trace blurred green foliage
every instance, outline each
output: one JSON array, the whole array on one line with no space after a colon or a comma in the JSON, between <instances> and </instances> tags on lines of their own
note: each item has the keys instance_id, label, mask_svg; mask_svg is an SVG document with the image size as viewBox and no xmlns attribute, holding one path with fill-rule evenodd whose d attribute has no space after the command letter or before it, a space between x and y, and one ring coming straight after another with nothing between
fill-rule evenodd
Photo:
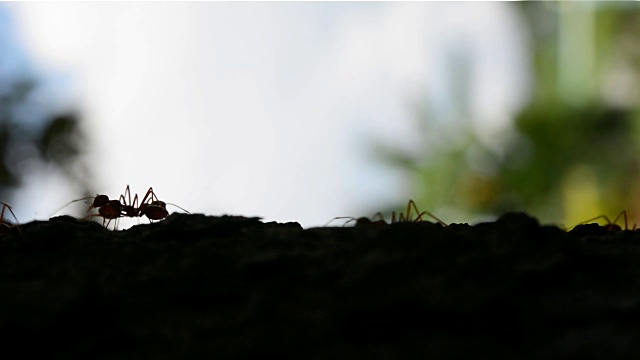
<instances>
[{"instance_id":1,"label":"blurred green foliage","mask_svg":"<svg viewBox=\"0 0 640 360\"><path fill-rule=\"evenodd\" d=\"M24 184L27 177L32 176L36 168L46 168L48 172L55 171L70 180L70 184L76 185L80 193L87 192L86 175L80 156L84 148L84 136L79 126L80 118L72 112L59 113L51 111L44 107L39 108L38 102L30 98L38 88L39 84L37 79L26 76L16 79L0 93L0 200L10 202L14 192ZM16 208L21 204L11 204Z\"/></svg>"},{"instance_id":2,"label":"blurred green foliage","mask_svg":"<svg viewBox=\"0 0 640 360\"><path fill-rule=\"evenodd\" d=\"M69 105L69 97L66 77L62 74L43 71L37 60L32 59L21 40L19 28L13 19L10 9L2 5L0 9L0 184L0 201L10 203L16 212L36 216L43 202L26 204L17 203L18 193L23 189L30 196L27 186L35 183L45 187L49 181L56 186L57 191L64 192L63 186L79 194L88 192L91 177L83 159L86 138L81 129L81 119L78 112ZM41 199L48 198L44 192ZM56 206L59 204L46 204L46 206ZM6 221L14 220L5 218L0 220Z\"/></svg>"},{"instance_id":3,"label":"blurred green foliage","mask_svg":"<svg viewBox=\"0 0 640 360\"><path fill-rule=\"evenodd\" d=\"M416 156L381 147L378 153L385 162L393 164L409 174L413 181L415 199L419 207L434 212L448 222L472 222L496 216L506 211L521 210L536 216L543 222L570 226L603 213L613 218L625 208L629 213L631 222L640 223L640 189L637 183L640 160L640 113L637 108L640 97L640 6L635 3L602 2L594 3L523 2L513 4L523 16L531 41L531 51L536 81L529 104L513 119L513 128L499 136L493 144L482 141L474 131L470 112L460 127L444 128L424 109L417 111L416 120L425 134L424 156ZM446 140L434 143L426 140L431 132ZM456 105L463 109L468 108L467 99ZM402 208L402 201L395 209Z\"/></svg>"}]
</instances>

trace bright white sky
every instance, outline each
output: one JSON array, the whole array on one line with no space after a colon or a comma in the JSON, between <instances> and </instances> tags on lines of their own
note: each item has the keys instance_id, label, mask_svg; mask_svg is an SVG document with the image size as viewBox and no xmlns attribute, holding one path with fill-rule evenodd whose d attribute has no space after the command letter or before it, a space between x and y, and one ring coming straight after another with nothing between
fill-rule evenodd
<instances>
[{"instance_id":1,"label":"bright white sky","mask_svg":"<svg viewBox=\"0 0 640 360\"><path fill-rule=\"evenodd\" d=\"M406 202L411 196L410 181L394 170L372 162L367 146L372 136L405 149L420 149L409 104L413 101L428 101L437 115L446 120L452 104L451 87L446 76L450 51L467 50L474 66L474 83L470 85L477 128L488 135L508 124L509 118L525 101L529 76L525 39L517 15L508 3L294 3L70 2L41 3L2 3L15 22L15 31L35 65L45 74L58 74L51 86L62 102L80 107L91 142L87 154L99 191L116 198L128 183L134 192L144 193L150 185L164 201L175 203L194 213L260 216L268 220L300 222L305 227L323 225L335 216L362 216L383 205ZM50 173L32 176L29 187L14 203L33 204L33 209L15 208L19 220L45 219L65 203L80 196Z\"/></svg>"}]
</instances>

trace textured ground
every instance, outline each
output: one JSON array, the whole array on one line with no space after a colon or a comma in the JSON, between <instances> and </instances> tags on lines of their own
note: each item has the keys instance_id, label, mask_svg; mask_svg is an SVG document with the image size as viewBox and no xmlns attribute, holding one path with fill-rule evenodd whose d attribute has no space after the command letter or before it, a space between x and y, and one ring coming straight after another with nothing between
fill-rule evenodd
<instances>
[{"instance_id":1,"label":"textured ground","mask_svg":"<svg viewBox=\"0 0 640 360\"><path fill-rule=\"evenodd\" d=\"M543 226L524 214L510 213L491 223L443 226L429 222L303 229L297 224L262 223L258 218L174 214L161 222L136 226L126 231L109 231L92 222L82 222L67 216L27 224L0 239L0 330L4 351L17 350L26 355L45 352L48 358L262 358L267 354L299 359L493 358L530 359L638 358L640 348L640 236L632 231L610 232L596 225L588 225L566 232L555 227Z\"/></svg>"}]
</instances>

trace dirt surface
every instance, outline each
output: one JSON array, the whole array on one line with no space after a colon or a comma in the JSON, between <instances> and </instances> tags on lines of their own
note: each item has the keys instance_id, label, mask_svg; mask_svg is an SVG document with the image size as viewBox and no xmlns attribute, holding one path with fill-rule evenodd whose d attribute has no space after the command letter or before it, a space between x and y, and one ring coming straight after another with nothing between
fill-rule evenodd
<instances>
[{"instance_id":1,"label":"dirt surface","mask_svg":"<svg viewBox=\"0 0 640 360\"><path fill-rule=\"evenodd\" d=\"M598 225L585 225L568 232L553 226L542 226L527 214L509 213L492 223L439 225L427 222L302 229L298 223L263 223L257 218L174 214L160 222L135 226L125 231L108 231L99 225L65 216L26 224L0 239L0 327L3 351L18 350L22 356L44 353L50 358L108 359L263 358L266 354L295 359L390 359L423 358L440 359L483 358L500 359L639 358L640 348L640 245L638 233L630 231L610 232Z\"/></svg>"}]
</instances>

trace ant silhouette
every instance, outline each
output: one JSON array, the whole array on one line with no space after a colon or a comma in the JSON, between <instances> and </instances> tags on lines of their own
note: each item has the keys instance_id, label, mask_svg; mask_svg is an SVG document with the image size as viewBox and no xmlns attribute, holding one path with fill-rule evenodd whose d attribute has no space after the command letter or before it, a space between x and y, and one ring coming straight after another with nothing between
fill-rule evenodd
<instances>
[{"instance_id":1,"label":"ant silhouette","mask_svg":"<svg viewBox=\"0 0 640 360\"><path fill-rule=\"evenodd\" d=\"M620 226L616 224L619 219L623 216L624 221L624 231L631 230L635 231L636 227L635 223L632 229L628 229L628 222L627 213L625 209L612 221L605 215L600 215L596 217L586 220L578 224L579 225L590 223L596 220L603 219L608 223L604 227L609 231L614 232L623 231L623 230Z\"/></svg>"},{"instance_id":2,"label":"ant silhouette","mask_svg":"<svg viewBox=\"0 0 640 360\"><path fill-rule=\"evenodd\" d=\"M423 221L423 217L426 215L430 217L440 224L446 227L449 226L433 214L427 211L419 211L413 199L408 201L406 213L401 212L397 213L392 211L391 224L401 222L414 222ZM362 225L379 224L388 224L384 219L384 215L380 212L378 212L370 219L366 217L355 218L351 217L337 217L328 222L325 226L327 226L333 221L339 219L350 219L343 224L343 227L354 220L356 226ZM411 212L413 209L416 213L416 217L412 219Z\"/></svg>"},{"instance_id":3,"label":"ant silhouette","mask_svg":"<svg viewBox=\"0 0 640 360\"><path fill-rule=\"evenodd\" d=\"M17 218L10 205L4 202L0 201L0 204L2 204L2 209L0 213L0 236L9 235L14 227L21 233L22 232L20 227ZM4 218L5 210L9 211L13 217L16 223L12 224L4 222Z\"/></svg>"},{"instance_id":4,"label":"ant silhouette","mask_svg":"<svg viewBox=\"0 0 640 360\"><path fill-rule=\"evenodd\" d=\"M153 220L160 220L166 218L169 214L166 208L167 203L160 201L151 187L149 188L140 202L138 202L138 195L135 194L132 201L130 188L127 184L124 194L120 195L118 199L110 199L107 195L101 194L96 195L88 208L87 213L83 220L93 217L103 217L103 227L107 228L112 220L116 220L121 217L138 217L147 216L150 222ZM86 197L71 201L68 205L74 202L90 199L93 197ZM98 209L98 214L89 214L92 209ZM169 203L169 204L177 207L189 214L189 212L177 205ZM113 227L118 227L116 223Z\"/></svg>"}]
</instances>

